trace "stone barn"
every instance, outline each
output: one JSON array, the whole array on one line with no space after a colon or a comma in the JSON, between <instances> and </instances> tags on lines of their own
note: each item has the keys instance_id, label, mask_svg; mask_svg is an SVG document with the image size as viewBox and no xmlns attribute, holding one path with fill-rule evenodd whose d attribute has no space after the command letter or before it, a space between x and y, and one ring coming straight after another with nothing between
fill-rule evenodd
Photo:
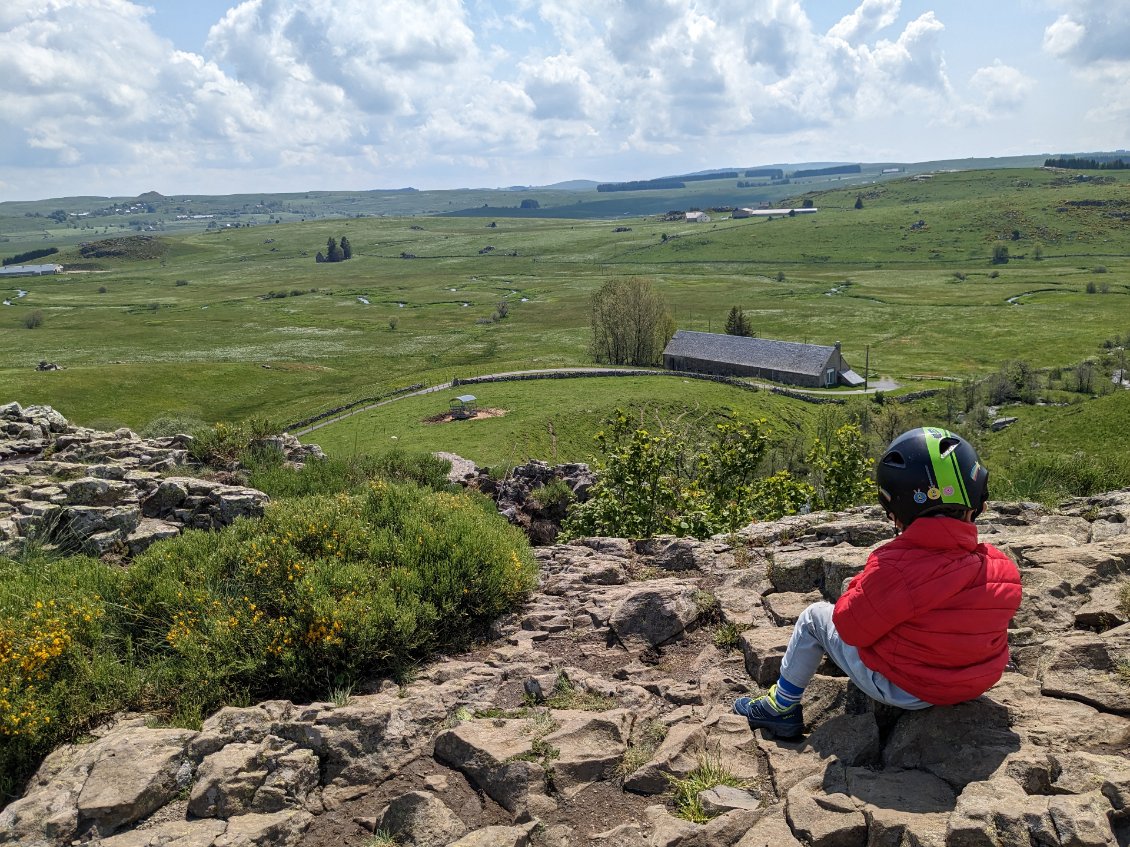
<instances>
[{"instance_id":1,"label":"stone barn","mask_svg":"<svg viewBox=\"0 0 1130 847\"><path fill-rule=\"evenodd\" d=\"M840 385L856 387L864 384L864 379L854 372L843 358L839 341L830 346L690 331L678 330L663 352L664 367L670 370L755 378L810 388L833 387Z\"/></svg>"}]
</instances>

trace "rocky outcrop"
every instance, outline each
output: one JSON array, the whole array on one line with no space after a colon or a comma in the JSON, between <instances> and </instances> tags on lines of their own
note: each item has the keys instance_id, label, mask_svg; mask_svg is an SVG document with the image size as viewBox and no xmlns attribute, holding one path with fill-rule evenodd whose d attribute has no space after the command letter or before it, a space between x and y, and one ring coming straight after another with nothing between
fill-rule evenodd
<instances>
[{"instance_id":1,"label":"rocky outcrop","mask_svg":"<svg viewBox=\"0 0 1130 847\"><path fill-rule=\"evenodd\" d=\"M439 659L406 685L377 681L344 704L271 702L217 712L198 731L153 728L139 717L106 728L90 743L64 746L46 761L22 796L0 813L0 844L57 845L94 842L107 845L360 845L390 835L400 844L648 847L929 845L933 847L1117 847L1130 841L1130 625L1120 618L1120 590L1130 579L1129 491L1069 503L1058 512L1027 504L997 504L980 519L983 538L1011 552L1020 566L1026 593L1010 633L1014 663L986 696L953 706L908 713L874 704L827 664L804 694L808 735L790 742L753 730L729 709L734 697L773 680L794 619L812 598L834 599L889 532L876 508L801 516L744 528L735 538L628 540L599 538L537 548L542 583L524 608L497 624L496 639L467 654ZM695 797L709 822L697 824L675 815L672 785L705 766L727 774L732 785L705 787ZM112 489L87 488L91 498L112 497Z\"/></svg>"},{"instance_id":2,"label":"rocky outcrop","mask_svg":"<svg viewBox=\"0 0 1130 847\"><path fill-rule=\"evenodd\" d=\"M466 460L453 454L438 454L452 462L452 481L480 491L495 500L499 510L510 522L523 528L533 545L551 544L557 539L569 502L584 502L597 477L587 465L576 463L554 466L535 460L515 467L500 480L493 478L489 469L477 468ZM555 482L563 483L565 489L550 487Z\"/></svg>"},{"instance_id":3,"label":"rocky outcrop","mask_svg":"<svg viewBox=\"0 0 1130 847\"><path fill-rule=\"evenodd\" d=\"M95 556L132 557L155 541L179 534L184 528L213 529L231 524L237 517L260 517L268 497L256 489L175 474L188 463L190 435L145 440L127 428L108 433L71 425L61 414L47 406L21 407L17 402L0 406L0 555L18 550L28 539ZM260 443L279 449L292 465L323 454L316 445L302 445L292 436L285 434Z\"/></svg>"}]
</instances>

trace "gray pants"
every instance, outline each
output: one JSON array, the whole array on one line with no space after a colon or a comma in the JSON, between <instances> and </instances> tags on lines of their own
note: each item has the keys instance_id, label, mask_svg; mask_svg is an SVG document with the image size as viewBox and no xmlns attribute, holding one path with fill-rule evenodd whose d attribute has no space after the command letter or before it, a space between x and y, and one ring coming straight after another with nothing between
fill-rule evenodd
<instances>
[{"instance_id":1,"label":"gray pants","mask_svg":"<svg viewBox=\"0 0 1130 847\"><path fill-rule=\"evenodd\" d=\"M780 675L788 682L800 688L806 688L825 654L845 673L856 686L874 700L903 709L912 710L927 708L931 705L898 687L879 672L871 670L861 661L857 648L843 642L834 625L832 617L833 605L827 602L818 602L808 606L800 616L796 624L782 663Z\"/></svg>"}]
</instances>

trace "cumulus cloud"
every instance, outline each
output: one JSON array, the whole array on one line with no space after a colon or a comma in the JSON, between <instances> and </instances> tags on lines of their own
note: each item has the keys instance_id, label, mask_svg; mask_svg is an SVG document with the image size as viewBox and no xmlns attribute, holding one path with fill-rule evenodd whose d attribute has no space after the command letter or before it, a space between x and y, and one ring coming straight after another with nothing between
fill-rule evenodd
<instances>
[{"instance_id":1,"label":"cumulus cloud","mask_svg":"<svg viewBox=\"0 0 1130 847\"><path fill-rule=\"evenodd\" d=\"M983 107L988 113L1014 112L1022 106L1035 85L1034 81L1015 68L996 60L992 65L980 68L971 76L970 85L980 96Z\"/></svg>"},{"instance_id":2,"label":"cumulus cloud","mask_svg":"<svg viewBox=\"0 0 1130 847\"><path fill-rule=\"evenodd\" d=\"M281 180L333 172L336 186L408 183L437 172L491 174L501 185L547 163L663 156L702 148L715 157L752 138L809 140L816 129L846 127L894 114L924 123L940 114L961 114L965 108L949 83L944 52L945 26L932 11L906 20L898 0L863 0L823 32L816 30L801 0L605 0L382 0L242 0L216 21L200 54L182 51L152 30L149 9L128 0L8 0L0 9L0 165L41 174L60 167L102 173L109 179L131 172L177 179L172 191L202 170L235 167ZM1078 2L1047 32L1046 49L1066 58L1104 50L1094 33L1100 5ZM1030 82L1018 71L998 62L974 73L970 89L999 112L1023 101Z\"/></svg>"},{"instance_id":3,"label":"cumulus cloud","mask_svg":"<svg viewBox=\"0 0 1130 847\"><path fill-rule=\"evenodd\" d=\"M1071 2L1057 4L1068 8L1044 32L1044 48L1053 55L1078 65L1085 65L1097 62L1130 62L1130 0L1075 0Z\"/></svg>"}]
</instances>

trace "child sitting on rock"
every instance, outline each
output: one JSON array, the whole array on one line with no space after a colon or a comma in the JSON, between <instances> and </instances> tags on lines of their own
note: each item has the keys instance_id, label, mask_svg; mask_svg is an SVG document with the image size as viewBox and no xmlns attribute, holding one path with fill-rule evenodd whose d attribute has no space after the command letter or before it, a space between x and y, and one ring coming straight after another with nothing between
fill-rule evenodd
<instances>
[{"instance_id":1,"label":"child sitting on rock","mask_svg":"<svg viewBox=\"0 0 1130 847\"><path fill-rule=\"evenodd\" d=\"M1021 583L1017 566L994 546L979 543L974 519L982 512L988 496L987 473L967 441L943 429L928 427L908 431L891 442L875 469L880 503L894 523L898 537L876 549L835 605L823 601L808 606L798 619L786 651L777 683L761 698L740 697L732 707L752 724L787 739L803 732L802 695L825 654L863 691L873 699L905 710L958 703L981 695L998 681L1009 659L1007 628L1021 601Z\"/></svg>"}]
</instances>

